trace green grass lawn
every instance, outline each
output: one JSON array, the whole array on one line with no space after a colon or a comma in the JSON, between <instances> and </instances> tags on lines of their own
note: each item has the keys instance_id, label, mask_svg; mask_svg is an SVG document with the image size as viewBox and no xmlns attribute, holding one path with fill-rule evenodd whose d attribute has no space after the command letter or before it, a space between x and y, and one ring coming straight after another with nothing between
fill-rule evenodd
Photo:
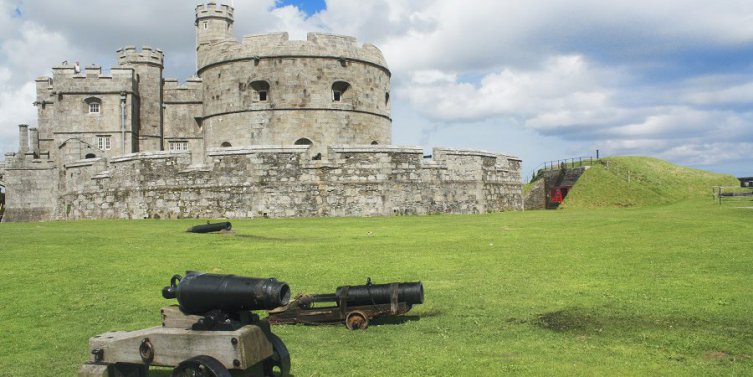
<instances>
[{"instance_id":1,"label":"green grass lawn","mask_svg":"<svg viewBox=\"0 0 753 377\"><path fill-rule=\"evenodd\" d=\"M363 284L368 275L375 283L422 280L427 302L414 308L404 322L373 324L365 331L351 332L343 326L282 326L273 328L291 351L294 376L476 376L521 375L626 376L753 375L753 210L719 206L711 200L638 208L514 212L475 216L233 220L234 235L184 233L185 229L202 221L98 221L0 224L0 351L0 376L74 376L87 357L87 338L109 330L130 330L159 325L159 307L173 303L161 298L160 291L174 273L184 273L186 269L260 277L275 277L289 283L293 292L326 293L343 284Z\"/></svg>"}]
</instances>

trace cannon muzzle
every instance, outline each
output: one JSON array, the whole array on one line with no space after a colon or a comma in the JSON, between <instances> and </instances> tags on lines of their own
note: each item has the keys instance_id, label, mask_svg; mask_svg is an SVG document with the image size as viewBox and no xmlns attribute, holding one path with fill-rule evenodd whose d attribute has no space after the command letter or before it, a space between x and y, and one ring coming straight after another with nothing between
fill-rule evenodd
<instances>
[{"instance_id":1,"label":"cannon muzzle","mask_svg":"<svg viewBox=\"0 0 753 377\"><path fill-rule=\"evenodd\" d=\"M175 275L171 278L170 285L163 288L162 293L163 297L167 299L177 298L180 307L183 312L189 314L203 314L212 310L220 310L228 312L247 310L256 310L271 309L288 304L290 299L290 290L288 285L273 278L262 279L232 275L215 274L187 271L185 276Z\"/></svg>"}]
</instances>

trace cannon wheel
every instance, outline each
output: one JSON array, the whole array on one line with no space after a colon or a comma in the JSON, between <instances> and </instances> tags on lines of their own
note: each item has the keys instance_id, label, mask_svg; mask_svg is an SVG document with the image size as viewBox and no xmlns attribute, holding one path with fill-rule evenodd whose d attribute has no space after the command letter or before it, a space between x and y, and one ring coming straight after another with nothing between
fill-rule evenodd
<instances>
[{"instance_id":1,"label":"cannon wheel","mask_svg":"<svg viewBox=\"0 0 753 377\"><path fill-rule=\"evenodd\" d=\"M286 347L280 338L272 333L268 333L267 337L273 346L273 355L263 361L264 377L272 377L276 376L281 377L289 377L290 373L290 355ZM275 369L277 370L277 374L275 374Z\"/></svg>"},{"instance_id":2,"label":"cannon wheel","mask_svg":"<svg viewBox=\"0 0 753 377\"><path fill-rule=\"evenodd\" d=\"M232 377L229 371L217 360L209 356L201 355L183 361L172 371L172 377Z\"/></svg>"},{"instance_id":3,"label":"cannon wheel","mask_svg":"<svg viewBox=\"0 0 753 377\"><path fill-rule=\"evenodd\" d=\"M359 311L353 311L348 313L346 317L345 322L346 327L350 330L366 329L368 326L368 318L363 312Z\"/></svg>"}]
</instances>

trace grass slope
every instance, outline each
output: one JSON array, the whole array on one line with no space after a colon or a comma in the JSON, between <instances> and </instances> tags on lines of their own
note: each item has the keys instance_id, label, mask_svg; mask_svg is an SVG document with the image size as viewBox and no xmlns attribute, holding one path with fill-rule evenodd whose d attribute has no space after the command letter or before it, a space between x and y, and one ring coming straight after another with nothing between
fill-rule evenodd
<instances>
[{"instance_id":1,"label":"grass slope","mask_svg":"<svg viewBox=\"0 0 753 377\"><path fill-rule=\"evenodd\" d=\"M294 376L431 376L566 375L589 376L620 375L753 375L753 291L749 280L753 272L753 211L696 202L657 207L512 212L476 216L239 220L233 221L234 235L183 233L184 228L199 221L115 221L0 224L0 332L0 376L73 376L87 357L87 338L109 330L130 330L159 325L159 307L172 303L159 295L171 275L188 269L262 277L273 276L288 282L294 292L330 292L338 285L363 283L368 275L377 283L422 280L426 289L426 304L418 306L402 321L376 323L363 332L349 332L342 326L282 326L273 328L291 350ZM153 375L167 377L169 372L163 370Z\"/></svg>"},{"instance_id":2,"label":"grass slope","mask_svg":"<svg viewBox=\"0 0 753 377\"><path fill-rule=\"evenodd\" d=\"M560 208L581 208L624 207L668 204L690 199L712 199L712 186L726 185L731 186L738 186L739 182L734 176L709 172L675 165L662 160L646 157L610 157L602 160L584 173L570 192Z\"/></svg>"}]
</instances>

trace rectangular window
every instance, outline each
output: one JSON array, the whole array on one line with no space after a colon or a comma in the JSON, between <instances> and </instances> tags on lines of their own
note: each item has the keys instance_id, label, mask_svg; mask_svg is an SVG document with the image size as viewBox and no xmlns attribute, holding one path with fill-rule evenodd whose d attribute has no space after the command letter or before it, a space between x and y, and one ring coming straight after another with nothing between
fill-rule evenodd
<instances>
[{"instance_id":1,"label":"rectangular window","mask_svg":"<svg viewBox=\"0 0 753 377\"><path fill-rule=\"evenodd\" d=\"M169 150L172 151L187 151L188 149L188 142L186 141L170 141L169 144Z\"/></svg>"},{"instance_id":2,"label":"rectangular window","mask_svg":"<svg viewBox=\"0 0 753 377\"><path fill-rule=\"evenodd\" d=\"M267 92L265 91L259 91L259 101L267 101Z\"/></svg>"},{"instance_id":3,"label":"rectangular window","mask_svg":"<svg viewBox=\"0 0 753 377\"><path fill-rule=\"evenodd\" d=\"M337 102L341 101L342 92L338 91L333 91L333 101Z\"/></svg>"},{"instance_id":4,"label":"rectangular window","mask_svg":"<svg viewBox=\"0 0 753 377\"><path fill-rule=\"evenodd\" d=\"M111 148L111 136L107 135L102 135L104 136L97 136L97 145L99 149L104 151L112 149Z\"/></svg>"},{"instance_id":5,"label":"rectangular window","mask_svg":"<svg viewBox=\"0 0 753 377\"><path fill-rule=\"evenodd\" d=\"M89 104L89 113L99 113L100 111L100 104L95 102Z\"/></svg>"}]
</instances>

